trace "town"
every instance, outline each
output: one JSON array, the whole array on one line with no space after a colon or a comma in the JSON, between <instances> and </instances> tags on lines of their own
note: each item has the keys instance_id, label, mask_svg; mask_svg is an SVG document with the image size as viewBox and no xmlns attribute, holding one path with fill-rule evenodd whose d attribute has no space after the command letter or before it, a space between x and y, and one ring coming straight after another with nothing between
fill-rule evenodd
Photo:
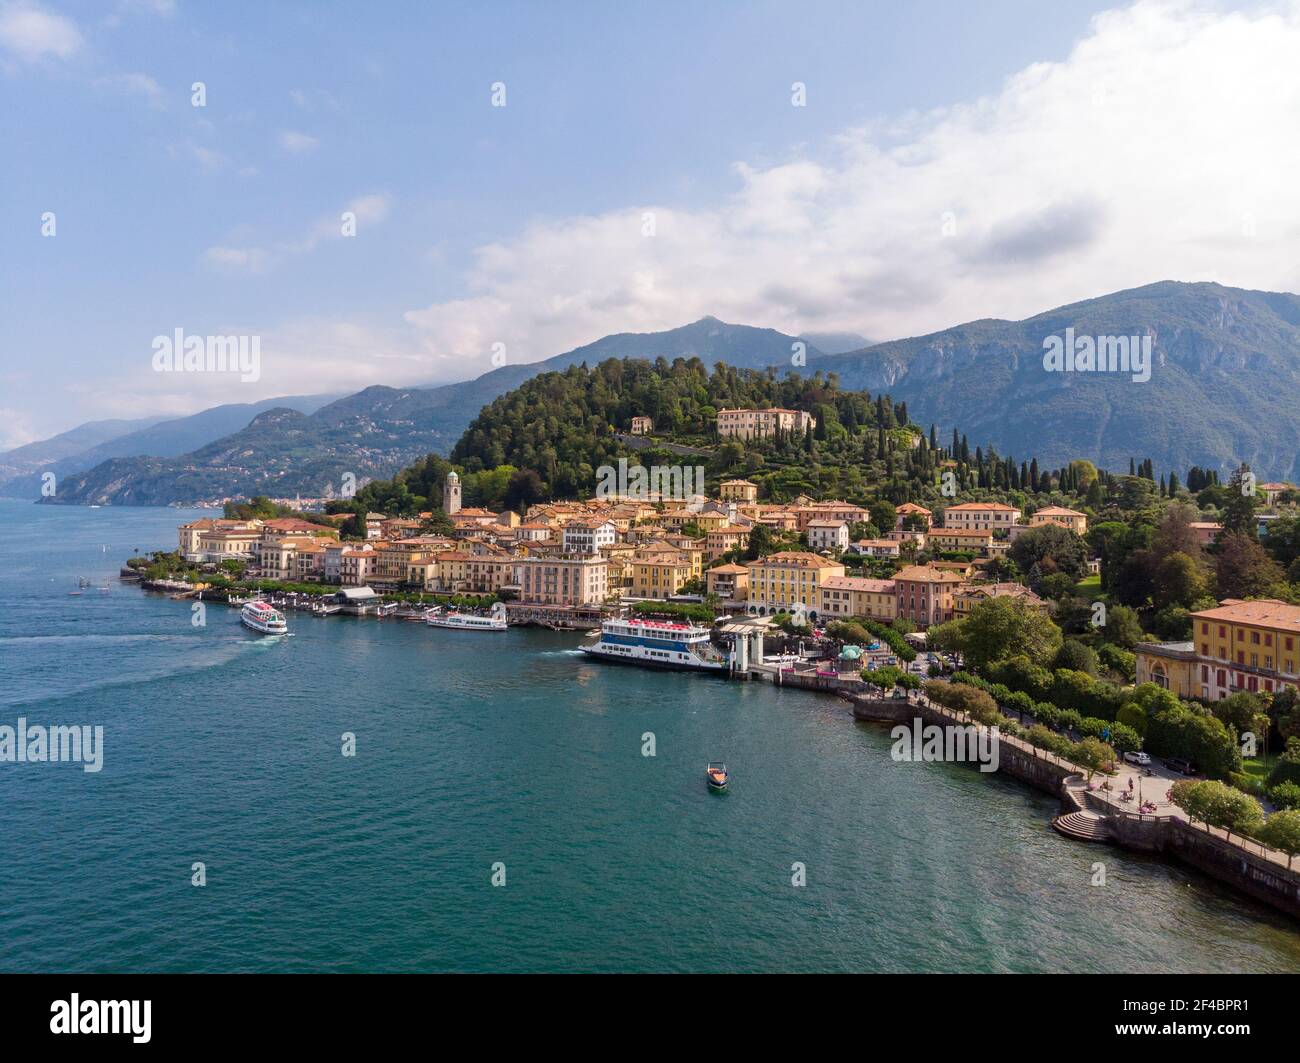
<instances>
[{"instance_id":1,"label":"town","mask_svg":"<svg viewBox=\"0 0 1300 1063\"><path fill-rule=\"evenodd\" d=\"M740 475L707 479L704 468L601 466L594 495L579 499L541 499L516 508L465 505L463 474L438 458L440 505L407 513L370 511L364 500L392 496L393 484L366 484L359 499L332 502L323 513L260 497L180 526L176 551L133 558L125 570L151 587L235 603L269 595L275 604L385 616L400 608L409 620L453 606L472 619L492 606L506 624L604 632L593 654L636 664L709 670L845 696L860 720L938 725L993 727L1002 744L1002 770L1069 799L1053 825L1073 838L1179 850L1219 877L1238 878L1233 861L1255 861L1243 888L1292 908L1290 863L1300 849L1300 609L1293 584L1300 567L1300 493L1290 483L1261 483L1242 465L1227 484L1200 468L1156 479L1149 462L1132 462L1128 475L1110 474L1081 461L1050 473L970 450L962 437L943 448L912 426L913 446L936 475L920 500L764 498L764 483ZM805 411L777 407L718 409L715 436L741 448L812 439L818 420ZM1227 848L1206 855L1167 834L1195 822ZM653 418L638 414L627 425L626 438L653 436ZM1125 826L1129 802L1138 827Z\"/></svg>"}]
</instances>

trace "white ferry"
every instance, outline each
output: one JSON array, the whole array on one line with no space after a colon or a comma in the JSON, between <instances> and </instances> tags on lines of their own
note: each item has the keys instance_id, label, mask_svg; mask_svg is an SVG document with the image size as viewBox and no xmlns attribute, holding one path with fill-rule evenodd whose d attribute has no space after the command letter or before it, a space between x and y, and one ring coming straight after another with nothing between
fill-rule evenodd
<instances>
[{"instance_id":1,"label":"white ferry","mask_svg":"<svg viewBox=\"0 0 1300 1063\"><path fill-rule=\"evenodd\" d=\"M583 652L593 657L650 667L725 673L728 663L721 653L710 644L710 628L675 622L635 619L617 619L603 622L597 640L581 647Z\"/></svg>"},{"instance_id":2,"label":"white ferry","mask_svg":"<svg viewBox=\"0 0 1300 1063\"><path fill-rule=\"evenodd\" d=\"M283 634L287 632L287 624L283 615L266 602L255 599L243 605L240 615L240 621L249 628L263 634Z\"/></svg>"},{"instance_id":3,"label":"white ferry","mask_svg":"<svg viewBox=\"0 0 1300 1063\"><path fill-rule=\"evenodd\" d=\"M506 631L508 626L505 616L496 615L484 616L454 612L442 613L430 611L425 618L427 624L435 627L482 631Z\"/></svg>"}]
</instances>

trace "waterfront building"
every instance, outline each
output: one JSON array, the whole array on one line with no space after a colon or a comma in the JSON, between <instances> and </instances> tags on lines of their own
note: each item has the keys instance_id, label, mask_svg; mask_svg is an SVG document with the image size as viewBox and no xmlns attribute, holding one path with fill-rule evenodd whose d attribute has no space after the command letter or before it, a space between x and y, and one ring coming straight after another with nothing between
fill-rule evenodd
<instances>
[{"instance_id":1,"label":"waterfront building","mask_svg":"<svg viewBox=\"0 0 1300 1063\"><path fill-rule=\"evenodd\" d=\"M247 529L218 529L202 532L198 535L197 550L185 556L190 560L211 562L229 559L253 559L262 536L258 527Z\"/></svg>"},{"instance_id":2,"label":"waterfront building","mask_svg":"<svg viewBox=\"0 0 1300 1063\"><path fill-rule=\"evenodd\" d=\"M845 576L844 565L814 553L798 551L781 551L744 565L749 570L748 611L762 615L776 611L792 611L801 606L815 616L820 612L820 586L825 579Z\"/></svg>"},{"instance_id":3,"label":"waterfront building","mask_svg":"<svg viewBox=\"0 0 1300 1063\"><path fill-rule=\"evenodd\" d=\"M178 552L188 559L190 555L208 552L204 550L200 543L201 536L227 532L252 533L253 539L258 538L261 520L238 520L218 518L203 518L178 526ZM235 552L223 550L217 552L226 553Z\"/></svg>"},{"instance_id":4,"label":"waterfront building","mask_svg":"<svg viewBox=\"0 0 1300 1063\"><path fill-rule=\"evenodd\" d=\"M810 549L817 551L827 551L834 552L843 551L849 544L849 527L843 520L812 520L807 527L807 536Z\"/></svg>"},{"instance_id":5,"label":"waterfront building","mask_svg":"<svg viewBox=\"0 0 1300 1063\"><path fill-rule=\"evenodd\" d=\"M894 580L847 576L825 578L821 583L819 604L823 619L838 617L863 617L883 622L891 622L897 616L897 588Z\"/></svg>"},{"instance_id":6,"label":"waterfront building","mask_svg":"<svg viewBox=\"0 0 1300 1063\"><path fill-rule=\"evenodd\" d=\"M773 436L778 430L787 433L803 433L810 427L816 427L816 420L808 412L783 408L755 409L746 408L724 409L717 412L717 430L719 437L747 439Z\"/></svg>"},{"instance_id":7,"label":"waterfront building","mask_svg":"<svg viewBox=\"0 0 1300 1063\"><path fill-rule=\"evenodd\" d=\"M691 557L688 553L666 544L658 543L637 550L632 559L632 581L631 592L634 597L655 598L666 598L679 592L682 587L696 577Z\"/></svg>"},{"instance_id":8,"label":"waterfront building","mask_svg":"<svg viewBox=\"0 0 1300 1063\"><path fill-rule=\"evenodd\" d=\"M749 569L740 564L725 564L706 570L706 593L717 595L722 601L745 601L747 597Z\"/></svg>"},{"instance_id":9,"label":"waterfront building","mask_svg":"<svg viewBox=\"0 0 1300 1063\"><path fill-rule=\"evenodd\" d=\"M1197 679L1199 662L1197 661L1196 644L1192 641L1161 643L1138 643L1134 648L1136 663L1136 680L1137 684L1154 683L1172 692L1181 698L1192 698L1201 695Z\"/></svg>"},{"instance_id":10,"label":"waterfront building","mask_svg":"<svg viewBox=\"0 0 1300 1063\"><path fill-rule=\"evenodd\" d=\"M897 615L909 620L921 628L951 620L954 616L954 595L964 582L960 575L930 566L911 565L904 568L895 574Z\"/></svg>"},{"instance_id":11,"label":"waterfront building","mask_svg":"<svg viewBox=\"0 0 1300 1063\"><path fill-rule=\"evenodd\" d=\"M985 530L1006 531L1021 519L1021 510L1015 507L995 502L972 502L951 506L943 511L943 527Z\"/></svg>"},{"instance_id":12,"label":"waterfront building","mask_svg":"<svg viewBox=\"0 0 1300 1063\"><path fill-rule=\"evenodd\" d=\"M1217 607L1192 613L1193 631L1200 696L1208 700L1217 700L1237 691L1272 692L1284 686L1296 687L1300 681L1300 607L1272 599L1249 601L1226 599Z\"/></svg>"},{"instance_id":13,"label":"waterfront building","mask_svg":"<svg viewBox=\"0 0 1300 1063\"><path fill-rule=\"evenodd\" d=\"M523 558L515 561L516 581L521 602L542 605L571 606L589 606L600 605L609 597L608 576L608 562L601 556L552 556Z\"/></svg>"},{"instance_id":14,"label":"waterfront building","mask_svg":"<svg viewBox=\"0 0 1300 1063\"><path fill-rule=\"evenodd\" d=\"M342 549L340 553L340 583L346 587L366 587L375 561L375 553L368 545L364 548L353 546Z\"/></svg>"},{"instance_id":15,"label":"waterfront building","mask_svg":"<svg viewBox=\"0 0 1300 1063\"><path fill-rule=\"evenodd\" d=\"M720 498L725 501L732 501L745 504L752 504L756 502L758 497L758 485L746 479L733 479L722 482L720 486Z\"/></svg>"}]
</instances>

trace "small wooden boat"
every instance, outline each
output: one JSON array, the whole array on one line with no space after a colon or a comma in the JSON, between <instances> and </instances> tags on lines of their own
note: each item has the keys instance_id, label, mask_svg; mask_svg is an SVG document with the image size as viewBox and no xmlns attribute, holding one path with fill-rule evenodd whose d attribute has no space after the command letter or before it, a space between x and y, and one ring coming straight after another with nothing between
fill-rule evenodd
<instances>
[{"instance_id":1,"label":"small wooden boat","mask_svg":"<svg viewBox=\"0 0 1300 1063\"><path fill-rule=\"evenodd\" d=\"M721 762L709 762L706 769L706 781L709 788L712 792L721 792L727 790L729 778L725 764Z\"/></svg>"}]
</instances>

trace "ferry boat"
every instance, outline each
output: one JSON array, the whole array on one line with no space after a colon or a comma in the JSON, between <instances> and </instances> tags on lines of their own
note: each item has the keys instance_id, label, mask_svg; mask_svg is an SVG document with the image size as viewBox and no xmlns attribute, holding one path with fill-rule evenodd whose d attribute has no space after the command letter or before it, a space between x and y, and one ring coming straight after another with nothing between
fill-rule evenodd
<instances>
[{"instance_id":1,"label":"ferry boat","mask_svg":"<svg viewBox=\"0 0 1300 1063\"><path fill-rule=\"evenodd\" d=\"M635 619L616 619L603 622L596 640L579 648L592 657L650 667L710 672L725 674L728 662L710 643L710 628L701 626L665 621Z\"/></svg>"},{"instance_id":2,"label":"ferry boat","mask_svg":"<svg viewBox=\"0 0 1300 1063\"><path fill-rule=\"evenodd\" d=\"M706 781L710 790L714 792L721 792L727 790L729 778L725 763L721 762L709 762L706 768Z\"/></svg>"},{"instance_id":3,"label":"ferry boat","mask_svg":"<svg viewBox=\"0 0 1300 1063\"><path fill-rule=\"evenodd\" d=\"M283 634L287 632L287 625L284 616L267 603L259 600L246 603L241 609L240 620L245 626L262 634Z\"/></svg>"},{"instance_id":4,"label":"ferry boat","mask_svg":"<svg viewBox=\"0 0 1300 1063\"><path fill-rule=\"evenodd\" d=\"M425 621L430 626L463 630L490 631L507 631L507 619L503 616L483 616L454 612L442 613L432 611L425 616Z\"/></svg>"}]
</instances>

